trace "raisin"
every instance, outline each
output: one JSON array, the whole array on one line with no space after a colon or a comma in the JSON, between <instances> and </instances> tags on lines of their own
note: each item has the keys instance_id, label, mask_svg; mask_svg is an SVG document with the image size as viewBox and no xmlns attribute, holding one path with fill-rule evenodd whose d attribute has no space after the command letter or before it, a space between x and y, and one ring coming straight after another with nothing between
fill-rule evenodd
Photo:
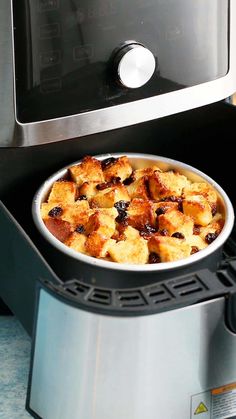
<instances>
[{"instance_id":1,"label":"raisin","mask_svg":"<svg viewBox=\"0 0 236 419\"><path fill-rule=\"evenodd\" d=\"M123 182L124 185L129 185L135 181L135 177L133 172L130 176L131 177L126 178Z\"/></svg>"},{"instance_id":2,"label":"raisin","mask_svg":"<svg viewBox=\"0 0 236 419\"><path fill-rule=\"evenodd\" d=\"M115 163L118 159L113 157L109 157L111 158L104 159L101 163L102 170L105 170L106 169Z\"/></svg>"},{"instance_id":3,"label":"raisin","mask_svg":"<svg viewBox=\"0 0 236 419\"><path fill-rule=\"evenodd\" d=\"M61 207L57 206L53 208L48 212L48 214L50 217L54 217L61 216L63 212L63 209Z\"/></svg>"},{"instance_id":4,"label":"raisin","mask_svg":"<svg viewBox=\"0 0 236 419\"><path fill-rule=\"evenodd\" d=\"M75 232L76 232L81 234L85 232L85 229L83 225L78 225L75 230Z\"/></svg>"},{"instance_id":5,"label":"raisin","mask_svg":"<svg viewBox=\"0 0 236 419\"><path fill-rule=\"evenodd\" d=\"M183 205L182 200L178 202L178 210L181 212L183 212Z\"/></svg>"},{"instance_id":6,"label":"raisin","mask_svg":"<svg viewBox=\"0 0 236 419\"><path fill-rule=\"evenodd\" d=\"M99 190L103 190L109 188L113 186L121 183L121 178L119 177L112 177L110 181L108 182L104 182L100 184L96 185L96 189Z\"/></svg>"},{"instance_id":7,"label":"raisin","mask_svg":"<svg viewBox=\"0 0 236 419\"><path fill-rule=\"evenodd\" d=\"M168 230L166 229L161 229L163 230L159 230L159 234L163 236L168 236Z\"/></svg>"},{"instance_id":8,"label":"raisin","mask_svg":"<svg viewBox=\"0 0 236 419\"><path fill-rule=\"evenodd\" d=\"M162 202L168 201L181 203L182 202L182 198L180 197L179 197L172 195L173 196L169 196L161 199Z\"/></svg>"},{"instance_id":9,"label":"raisin","mask_svg":"<svg viewBox=\"0 0 236 419\"><path fill-rule=\"evenodd\" d=\"M146 223L142 229L141 229L139 233L141 237L142 237L146 239L147 239L153 234L157 232L157 231L154 227L147 223Z\"/></svg>"},{"instance_id":10,"label":"raisin","mask_svg":"<svg viewBox=\"0 0 236 419\"><path fill-rule=\"evenodd\" d=\"M68 178L62 177L56 180L58 181L55 182L67 182L68 180Z\"/></svg>"},{"instance_id":11,"label":"raisin","mask_svg":"<svg viewBox=\"0 0 236 419\"><path fill-rule=\"evenodd\" d=\"M79 201L83 200L87 200L87 196L85 195L80 195L78 198L78 200L81 200Z\"/></svg>"},{"instance_id":12,"label":"raisin","mask_svg":"<svg viewBox=\"0 0 236 419\"><path fill-rule=\"evenodd\" d=\"M160 257L157 253L153 252L152 252L149 254L149 258L148 263L160 263L161 261Z\"/></svg>"},{"instance_id":13,"label":"raisin","mask_svg":"<svg viewBox=\"0 0 236 419\"><path fill-rule=\"evenodd\" d=\"M173 196L169 196L161 199L162 202L170 201L171 202L177 202L178 204L178 210L182 212L183 212L182 199L183 198L179 197L172 195Z\"/></svg>"},{"instance_id":14,"label":"raisin","mask_svg":"<svg viewBox=\"0 0 236 419\"><path fill-rule=\"evenodd\" d=\"M114 204L114 206L117 210L118 212L121 211L125 211L129 206L130 202L122 200L119 201Z\"/></svg>"},{"instance_id":15,"label":"raisin","mask_svg":"<svg viewBox=\"0 0 236 419\"><path fill-rule=\"evenodd\" d=\"M197 253L199 250L200 249L196 246L191 246L191 254L190 252L191 255Z\"/></svg>"},{"instance_id":16,"label":"raisin","mask_svg":"<svg viewBox=\"0 0 236 419\"><path fill-rule=\"evenodd\" d=\"M111 184L111 187L114 183L114 185L122 183L121 182L121 178L117 176L118 177L112 177L110 182L107 182Z\"/></svg>"},{"instance_id":17,"label":"raisin","mask_svg":"<svg viewBox=\"0 0 236 419\"><path fill-rule=\"evenodd\" d=\"M180 239L185 239L185 236L180 232L177 232L173 233L171 237L174 237Z\"/></svg>"},{"instance_id":18,"label":"raisin","mask_svg":"<svg viewBox=\"0 0 236 419\"><path fill-rule=\"evenodd\" d=\"M200 226L198 225L194 225L193 230L193 235L199 235L200 233Z\"/></svg>"},{"instance_id":19,"label":"raisin","mask_svg":"<svg viewBox=\"0 0 236 419\"><path fill-rule=\"evenodd\" d=\"M162 206L160 206L156 211L156 215L158 216L164 214L165 214L166 210L166 208Z\"/></svg>"},{"instance_id":20,"label":"raisin","mask_svg":"<svg viewBox=\"0 0 236 419\"><path fill-rule=\"evenodd\" d=\"M216 204L212 204L211 208L212 216L215 216L217 212L217 205Z\"/></svg>"},{"instance_id":21,"label":"raisin","mask_svg":"<svg viewBox=\"0 0 236 419\"><path fill-rule=\"evenodd\" d=\"M100 191L108 188L111 186L110 182L105 182L103 183L99 183L101 184L96 185L96 189Z\"/></svg>"},{"instance_id":22,"label":"raisin","mask_svg":"<svg viewBox=\"0 0 236 419\"><path fill-rule=\"evenodd\" d=\"M209 233L205 236L205 240L207 244L211 244L218 236L219 235L215 232L216 233Z\"/></svg>"},{"instance_id":23,"label":"raisin","mask_svg":"<svg viewBox=\"0 0 236 419\"><path fill-rule=\"evenodd\" d=\"M118 215L115 219L116 222L121 223L124 225L128 225L128 221L127 220L128 216L126 211L124 211L120 210Z\"/></svg>"}]
</instances>

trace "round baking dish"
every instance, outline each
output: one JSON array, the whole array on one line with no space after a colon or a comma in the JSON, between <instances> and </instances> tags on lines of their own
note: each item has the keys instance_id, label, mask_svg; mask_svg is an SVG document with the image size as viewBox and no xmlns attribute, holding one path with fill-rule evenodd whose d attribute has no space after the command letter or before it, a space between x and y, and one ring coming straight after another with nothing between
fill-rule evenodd
<instances>
[{"instance_id":1,"label":"round baking dish","mask_svg":"<svg viewBox=\"0 0 236 419\"><path fill-rule=\"evenodd\" d=\"M176 170L181 174L185 175L192 181L203 181L208 183L217 191L220 208L225 218L225 225L218 237L206 248L186 258L172 262L140 265L116 263L88 256L78 252L66 246L52 235L46 227L41 217L40 210L41 203L45 201L54 182L57 180L66 176L68 167L80 163L80 161L74 162L60 170L47 179L41 186L34 197L32 207L32 212L34 221L37 228L44 239L44 243L43 248L49 262L59 277L63 280L75 278L88 283L96 284L100 286L112 288L128 288L145 285L168 278L174 277L207 268L212 271L216 270L221 259L222 249L223 245L229 236L233 227L234 221L234 213L232 205L228 197L224 191L215 181L205 174L197 169L178 161L164 157L146 154L126 153L112 153L103 155L92 156L100 160L126 155L134 169L146 167L156 164L163 170Z\"/></svg>"}]
</instances>

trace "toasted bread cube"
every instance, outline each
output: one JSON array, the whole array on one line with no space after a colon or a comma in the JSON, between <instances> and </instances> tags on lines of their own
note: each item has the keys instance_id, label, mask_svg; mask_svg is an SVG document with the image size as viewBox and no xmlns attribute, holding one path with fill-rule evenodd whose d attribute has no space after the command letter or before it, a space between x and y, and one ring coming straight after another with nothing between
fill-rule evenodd
<instances>
[{"instance_id":1,"label":"toasted bread cube","mask_svg":"<svg viewBox=\"0 0 236 419\"><path fill-rule=\"evenodd\" d=\"M194 223L201 226L205 226L209 224L212 220L212 212L211 207L207 200L201 195L193 195L187 197L189 198L185 198L182 203L183 207L183 210L184 214L192 217L194 221Z\"/></svg>"},{"instance_id":2,"label":"toasted bread cube","mask_svg":"<svg viewBox=\"0 0 236 419\"><path fill-rule=\"evenodd\" d=\"M184 240L166 236L153 235L148 242L149 253L155 253L160 256L161 262L169 262L185 258L189 256L191 251L191 246Z\"/></svg>"},{"instance_id":3,"label":"toasted bread cube","mask_svg":"<svg viewBox=\"0 0 236 419\"><path fill-rule=\"evenodd\" d=\"M145 200L138 198L134 198L131 202L127 210L128 218L128 223L133 227L139 230L145 229L145 225L155 226L155 217L154 213L153 204L151 200Z\"/></svg>"},{"instance_id":4,"label":"toasted bread cube","mask_svg":"<svg viewBox=\"0 0 236 419\"><path fill-rule=\"evenodd\" d=\"M50 203L55 202L72 203L75 201L76 197L77 190L76 185L74 182L70 181L57 181L55 182L54 182L48 198L48 202Z\"/></svg>"},{"instance_id":5,"label":"toasted bread cube","mask_svg":"<svg viewBox=\"0 0 236 419\"><path fill-rule=\"evenodd\" d=\"M147 241L141 237L133 239L128 239L124 241L120 241L113 243L109 248L109 254L113 261L120 263L141 264L146 264L148 261L149 252L148 251Z\"/></svg>"},{"instance_id":6,"label":"toasted bread cube","mask_svg":"<svg viewBox=\"0 0 236 419\"><path fill-rule=\"evenodd\" d=\"M89 182L84 182L80 188L79 191L79 196L83 195L87 197L88 201L90 201L92 197L96 195L98 192L97 188L95 187L99 184L97 182L91 181Z\"/></svg>"},{"instance_id":7,"label":"toasted bread cube","mask_svg":"<svg viewBox=\"0 0 236 419\"><path fill-rule=\"evenodd\" d=\"M169 210L173 209L178 210L179 206L179 204L178 202L166 201L162 201L158 202L155 202L153 203L154 213L158 216L162 214L163 214Z\"/></svg>"},{"instance_id":8,"label":"toasted bread cube","mask_svg":"<svg viewBox=\"0 0 236 419\"><path fill-rule=\"evenodd\" d=\"M50 203L46 202L45 202L41 204L40 211L42 219L44 220L50 217L49 212L50 214L50 211L57 207L57 208L61 208L63 212L62 204L60 203L52 202Z\"/></svg>"},{"instance_id":9,"label":"toasted bread cube","mask_svg":"<svg viewBox=\"0 0 236 419\"><path fill-rule=\"evenodd\" d=\"M186 242L192 247L190 248L198 248L196 249L201 250L207 247L207 243L202 238L200 235L191 235L186 238Z\"/></svg>"},{"instance_id":10,"label":"toasted bread cube","mask_svg":"<svg viewBox=\"0 0 236 419\"><path fill-rule=\"evenodd\" d=\"M130 240L135 240L140 238L140 235L138 230L130 226L126 226L128 227L125 227L123 233L125 237L125 239Z\"/></svg>"},{"instance_id":11,"label":"toasted bread cube","mask_svg":"<svg viewBox=\"0 0 236 419\"><path fill-rule=\"evenodd\" d=\"M202 227L200 229L200 235L203 240L205 240L206 236L210 233L215 233L213 234L219 235L224 225L224 220L222 216L218 212L214 218L213 216L212 222L207 225L208 226Z\"/></svg>"},{"instance_id":12,"label":"toasted bread cube","mask_svg":"<svg viewBox=\"0 0 236 419\"><path fill-rule=\"evenodd\" d=\"M146 178L144 177L142 177L137 180L136 180L126 187L128 191L129 195L131 199L136 198L147 199L149 198L148 193L146 182Z\"/></svg>"},{"instance_id":13,"label":"toasted bread cube","mask_svg":"<svg viewBox=\"0 0 236 419\"><path fill-rule=\"evenodd\" d=\"M134 179L137 180L143 177L149 178L155 171L157 171L162 172L162 171L158 166L154 165L153 166L140 169L135 170L133 173Z\"/></svg>"},{"instance_id":14,"label":"toasted bread cube","mask_svg":"<svg viewBox=\"0 0 236 419\"><path fill-rule=\"evenodd\" d=\"M77 251L77 252L86 253L85 246L86 236L77 232L73 232L65 241L64 244L73 249Z\"/></svg>"},{"instance_id":15,"label":"toasted bread cube","mask_svg":"<svg viewBox=\"0 0 236 419\"><path fill-rule=\"evenodd\" d=\"M171 236L175 233L178 232L182 234L183 234L184 238L186 238L194 233L193 232L194 223L192 218L175 209L169 209L171 210L167 210L164 214L159 216L158 218L159 230L163 230L165 229L167 230L169 235Z\"/></svg>"},{"instance_id":16,"label":"toasted bread cube","mask_svg":"<svg viewBox=\"0 0 236 419\"><path fill-rule=\"evenodd\" d=\"M92 211L96 212L98 211L99 213L104 214L113 218L114 219L118 216L118 212L116 208L115 207L112 207L108 208L97 208L94 210Z\"/></svg>"},{"instance_id":17,"label":"toasted bread cube","mask_svg":"<svg viewBox=\"0 0 236 419\"><path fill-rule=\"evenodd\" d=\"M75 226L79 224L85 224L88 220L89 216L92 211L90 209L87 201L77 201L71 204L51 203L43 203L41 206L41 215L43 219L49 218L51 217L50 212L51 211L53 212L54 208L59 208L62 210L56 218L59 218L65 221L68 221L71 225Z\"/></svg>"},{"instance_id":18,"label":"toasted bread cube","mask_svg":"<svg viewBox=\"0 0 236 419\"><path fill-rule=\"evenodd\" d=\"M160 199L171 196L175 196L180 197L182 193L183 188L189 185L189 180L185 176L173 171L163 172L156 171L149 177L149 187L150 193L152 198L157 200Z\"/></svg>"},{"instance_id":19,"label":"toasted bread cube","mask_svg":"<svg viewBox=\"0 0 236 419\"><path fill-rule=\"evenodd\" d=\"M213 187L208 184L209 183L203 182L195 182L184 188L183 193L183 197L187 198L193 195L195 196L197 195L201 195L211 204L216 205L217 201L217 194Z\"/></svg>"},{"instance_id":20,"label":"toasted bread cube","mask_svg":"<svg viewBox=\"0 0 236 419\"><path fill-rule=\"evenodd\" d=\"M68 238L72 231L72 229L70 223L61 219L55 218L50 218L50 217L46 219L45 218L44 222L47 228L50 232L54 236L60 241L63 242Z\"/></svg>"},{"instance_id":21,"label":"toasted bread cube","mask_svg":"<svg viewBox=\"0 0 236 419\"><path fill-rule=\"evenodd\" d=\"M99 207L106 208L113 207L115 203L122 200L125 201L130 201L130 198L128 193L124 185L122 184L117 184L113 186L100 191L91 199L91 205L94 207Z\"/></svg>"},{"instance_id":22,"label":"toasted bread cube","mask_svg":"<svg viewBox=\"0 0 236 419\"><path fill-rule=\"evenodd\" d=\"M102 213L98 211L97 211L89 217L89 220L86 226L86 234L89 234L95 231L105 238L109 238L114 234L116 226L115 219L112 217L108 215Z\"/></svg>"},{"instance_id":23,"label":"toasted bread cube","mask_svg":"<svg viewBox=\"0 0 236 419\"><path fill-rule=\"evenodd\" d=\"M104 178L101 166L101 162L98 160L90 156L86 156L79 165L72 166L68 169L74 181L75 181L78 186L80 186L85 182L91 182L89 181L100 183L104 182Z\"/></svg>"},{"instance_id":24,"label":"toasted bread cube","mask_svg":"<svg viewBox=\"0 0 236 419\"><path fill-rule=\"evenodd\" d=\"M108 250L115 241L113 239L109 239L106 237L102 236L99 232L95 231L94 230L87 238L85 244L85 249L88 254L94 257L100 258L104 258L108 256Z\"/></svg>"},{"instance_id":25,"label":"toasted bread cube","mask_svg":"<svg viewBox=\"0 0 236 419\"><path fill-rule=\"evenodd\" d=\"M127 157L123 156L121 157L113 160L108 166L103 169L103 173L106 181L108 182L112 180L114 178L118 177L121 179L121 183L122 182L132 174L132 168Z\"/></svg>"},{"instance_id":26,"label":"toasted bread cube","mask_svg":"<svg viewBox=\"0 0 236 419\"><path fill-rule=\"evenodd\" d=\"M70 206L66 206L61 217L62 219L67 221L71 223L71 225L75 227L79 225L83 225L85 226L88 221L90 214L91 216L92 210L88 209L83 209L83 207L78 205L72 205Z\"/></svg>"}]
</instances>

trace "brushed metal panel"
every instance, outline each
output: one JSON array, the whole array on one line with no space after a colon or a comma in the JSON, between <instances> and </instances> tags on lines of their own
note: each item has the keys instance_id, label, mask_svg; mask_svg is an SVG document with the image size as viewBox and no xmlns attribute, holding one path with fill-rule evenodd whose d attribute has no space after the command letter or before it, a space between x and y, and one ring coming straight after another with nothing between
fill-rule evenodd
<instances>
[{"instance_id":1,"label":"brushed metal panel","mask_svg":"<svg viewBox=\"0 0 236 419\"><path fill-rule=\"evenodd\" d=\"M236 380L236 337L226 329L224 322L225 299L221 298L176 310L149 316L124 318L99 315L77 309L59 301L44 291L41 291L31 387L29 402L30 408L44 419L72 419L76 418L91 419L118 419L122 418L137 419L177 418L186 419L190 418L191 396Z\"/></svg>"}]
</instances>

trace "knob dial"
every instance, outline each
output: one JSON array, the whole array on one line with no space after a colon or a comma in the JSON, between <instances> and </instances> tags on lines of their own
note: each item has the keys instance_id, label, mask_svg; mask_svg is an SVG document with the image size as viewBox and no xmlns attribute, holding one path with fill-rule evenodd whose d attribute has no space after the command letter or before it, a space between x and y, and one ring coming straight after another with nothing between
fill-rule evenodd
<instances>
[{"instance_id":1,"label":"knob dial","mask_svg":"<svg viewBox=\"0 0 236 419\"><path fill-rule=\"evenodd\" d=\"M115 57L115 64L117 71L118 78L122 85L128 88L138 88L142 86L147 83L153 74L155 70L156 64L155 58L151 51L142 45L140 44L132 43L125 46L119 50Z\"/></svg>"}]
</instances>

